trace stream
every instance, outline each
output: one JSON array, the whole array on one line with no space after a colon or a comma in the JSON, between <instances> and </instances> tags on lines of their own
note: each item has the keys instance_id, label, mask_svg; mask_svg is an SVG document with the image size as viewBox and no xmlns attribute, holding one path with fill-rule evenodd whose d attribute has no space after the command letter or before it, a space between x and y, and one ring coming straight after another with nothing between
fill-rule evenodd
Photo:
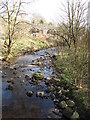
<instances>
[{"instance_id":1,"label":"stream","mask_svg":"<svg viewBox=\"0 0 90 120\"><path fill-rule=\"evenodd\" d=\"M8 64L4 65L3 69L2 70L2 118L57 118L62 119L62 113L56 114L52 111L54 111L56 106L51 98L50 93L47 93L45 91L47 88L46 83L45 85L45 80L48 78L56 77L55 71L54 71L51 57L52 57L57 50L57 48L53 48L46 49L35 52L34 53L30 55L26 55L15 58ZM40 82L36 84L32 84L32 82L31 81L26 79L24 75L28 75L31 79L34 72L41 72L43 75L44 73L44 79ZM45 98L37 97L36 94L37 91L43 91L47 94L48 98ZM10 90L6 89L10 81L12 81L13 86L13 90ZM35 93L30 97L25 94L27 93L26 92L30 90L31 90Z\"/></svg>"}]
</instances>

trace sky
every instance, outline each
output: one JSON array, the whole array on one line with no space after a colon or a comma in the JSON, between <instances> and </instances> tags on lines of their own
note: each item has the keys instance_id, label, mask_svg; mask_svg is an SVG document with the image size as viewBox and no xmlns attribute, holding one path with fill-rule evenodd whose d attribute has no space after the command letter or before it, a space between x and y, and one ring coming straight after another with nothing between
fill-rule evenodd
<instances>
[{"instance_id":1,"label":"sky","mask_svg":"<svg viewBox=\"0 0 90 120\"><path fill-rule=\"evenodd\" d=\"M61 3L59 1L61 0L38 0L40 1L36 2L36 9L37 13L39 13L44 17L45 17L47 21L55 21L56 19L55 15L56 17L58 15L59 7L58 5Z\"/></svg>"},{"instance_id":2,"label":"sky","mask_svg":"<svg viewBox=\"0 0 90 120\"><path fill-rule=\"evenodd\" d=\"M28 11L30 18L32 15L33 14L39 14L46 19L47 22L54 22L58 21L58 17L60 9L59 11L60 1L61 0L33 0L35 1L30 4L26 6L26 13ZM30 0L26 0L28 1Z\"/></svg>"},{"instance_id":3,"label":"sky","mask_svg":"<svg viewBox=\"0 0 90 120\"><path fill-rule=\"evenodd\" d=\"M62 21L63 20L64 12L61 10L63 9L62 2L65 6L66 4L66 0L31 0L35 2L32 2L28 5L25 7L26 13L28 10L28 15L29 13L28 18L29 19L32 15L33 14L39 14L46 19L47 22L56 22L57 23L61 20ZM83 2L87 2L88 4L88 1L90 1L90 0L83 0L81 1ZM31 1L29 0L24 0L27 1ZM72 0L68 0L70 1ZM73 0L75 1L77 0Z\"/></svg>"},{"instance_id":4,"label":"sky","mask_svg":"<svg viewBox=\"0 0 90 120\"><path fill-rule=\"evenodd\" d=\"M29 20L32 18L33 14L35 15L35 14L39 15L38 14L45 18L47 22L56 22L57 23L63 20L64 15L65 17L63 10L62 12L63 7L62 2L66 7L66 2L67 0L24 0L22 1L29 2L28 4L24 5L23 10L24 8L24 10L28 15L24 17ZM84 2L86 1L88 4L88 1L90 1L90 0L84 0L81 1ZM70 1L79 1L77 0L68 0ZM14 1L16 0L11 0Z\"/></svg>"}]
</instances>

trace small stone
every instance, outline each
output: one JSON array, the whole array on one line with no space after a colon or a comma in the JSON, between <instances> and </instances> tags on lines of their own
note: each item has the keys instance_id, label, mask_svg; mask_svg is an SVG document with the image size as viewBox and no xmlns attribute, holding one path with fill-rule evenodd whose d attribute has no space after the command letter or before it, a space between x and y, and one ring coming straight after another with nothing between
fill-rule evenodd
<instances>
[{"instance_id":1,"label":"small stone","mask_svg":"<svg viewBox=\"0 0 90 120\"><path fill-rule=\"evenodd\" d=\"M7 80L8 83L11 83L11 80Z\"/></svg>"},{"instance_id":2,"label":"small stone","mask_svg":"<svg viewBox=\"0 0 90 120\"><path fill-rule=\"evenodd\" d=\"M24 80L20 81L25 84L25 81Z\"/></svg>"},{"instance_id":3,"label":"small stone","mask_svg":"<svg viewBox=\"0 0 90 120\"><path fill-rule=\"evenodd\" d=\"M78 119L79 117L79 115L77 111L75 111L71 117L73 119Z\"/></svg>"},{"instance_id":4,"label":"small stone","mask_svg":"<svg viewBox=\"0 0 90 120\"><path fill-rule=\"evenodd\" d=\"M49 86L46 90L47 93L50 93L51 91L50 87Z\"/></svg>"},{"instance_id":5,"label":"small stone","mask_svg":"<svg viewBox=\"0 0 90 120\"><path fill-rule=\"evenodd\" d=\"M34 60L31 61L34 62Z\"/></svg>"},{"instance_id":6,"label":"small stone","mask_svg":"<svg viewBox=\"0 0 90 120\"><path fill-rule=\"evenodd\" d=\"M14 84L15 83L11 80L7 80L8 83Z\"/></svg>"},{"instance_id":7,"label":"small stone","mask_svg":"<svg viewBox=\"0 0 90 120\"><path fill-rule=\"evenodd\" d=\"M17 72L13 71L13 74L16 75L16 73Z\"/></svg>"},{"instance_id":8,"label":"small stone","mask_svg":"<svg viewBox=\"0 0 90 120\"><path fill-rule=\"evenodd\" d=\"M45 81L45 84L48 85L50 84L49 81Z\"/></svg>"},{"instance_id":9,"label":"small stone","mask_svg":"<svg viewBox=\"0 0 90 120\"><path fill-rule=\"evenodd\" d=\"M45 94L44 93L44 98L47 99L49 98L49 95Z\"/></svg>"},{"instance_id":10,"label":"small stone","mask_svg":"<svg viewBox=\"0 0 90 120\"><path fill-rule=\"evenodd\" d=\"M33 91L29 91L25 94L27 94L27 96L31 97L32 96L34 92Z\"/></svg>"},{"instance_id":11,"label":"small stone","mask_svg":"<svg viewBox=\"0 0 90 120\"><path fill-rule=\"evenodd\" d=\"M48 118L52 118L49 114L48 117Z\"/></svg>"},{"instance_id":12,"label":"small stone","mask_svg":"<svg viewBox=\"0 0 90 120\"><path fill-rule=\"evenodd\" d=\"M13 80L15 78L10 78L10 80Z\"/></svg>"},{"instance_id":13,"label":"small stone","mask_svg":"<svg viewBox=\"0 0 90 120\"><path fill-rule=\"evenodd\" d=\"M69 100L69 97L66 97L66 100Z\"/></svg>"},{"instance_id":14,"label":"small stone","mask_svg":"<svg viewBox=\"0 0 90 120\"><path fill-rule=\"evenodd\" d=\"M10 83L6 89L9 90L13 90L13 85Z\"/></svg>"},{"instance_id":15,"label":"small stone","mask_svg":"<svg viewBox=\"0 0 90 120\"><path fill-rule=\"evenodd\" d=\"M58 91L62 90L61 89L60 85L58 88Z\"/></svg>"},{"instance_id":16,"label":"small stone","mask_svg":"<svg viewBox=\"0 0 90 120\"><path fill-rule=\"evenodd\" d=\"M51 88L51 91L55 91L55 88L52 84L50 88Z\"/></svg>"},{"instance_id":17,"label":"small stone","mask_svg":"<svg viewBox=\"0 0 90 120\"><path fill-rule=\"evenodd\" d=\"M48 80L51 80L51 78L49 77L45 78Z\"/></svg>"},{"instance_id":18,"label":"small stone","mask_svg":"<svg viewBox=\"0 0 90 120\"><path fill-rule=\"evenodd\" d=\"M55 99L56 98L54 94L51 95L52 99Z\"/></svg>"},{"instance_id":19,"label":"small stone","mask_svg":"<svg viewBox=\"0 0 90 120\"><path fill-rule=\"evenodd\" d=\"M67 95L69 92L68 88L67 90L62 90L62 93L65 95Z\"/></svg>"},{"instance_id":20,"label":"small stone","mask_svg":"<svg viewBox=\"0 0 90 120\"><path fill-rule=\"evenodd\" d=\"M67 108L68 105L67 105L65 101L61 101L59 104L59 107L64 108L62 109Z\"/></svg>"},{"instance_id":21,"label":"small stone","mask_svg":"<svg viewBox=\"0 0 90 120\"><path fill-rule=\"evenodd\" d=\"M39 71L38 69L38 73L41 73L40 69Z\"/></svg>"},{"instance_id":22,"label":"small stone","mask_svg":"<svg viewBox=\"0 0 90 120\"><path fill-rule=\"evenodd\" d=\"M14 67L15 70L18 68Z\"/></svg>"},{"instance_id":23,"label":"small stone","mask_svg":"<svg viewBox=\"0 0 90 120\"><path fill-rule=\"evenodd\" d=\"M56 59L56 55L53 55L52 58L55 59Z\"/></svg>"},{"instance_id":24,"label":"small stone","mask_svg":"<svg viewBox=\"0 0 90 120\"><path fill-rule=\"evenodd\" d=\"M58 99L54 99L53 102L58 103L60 101Z\"/></svg>"},{"instance_id":25,"label":"small stone","mask_svg":"<svg viewBox=\"0 0 90 120\"><path fill-rule=\"evenodd\" d=\"M28 80L30 79L29 75L25 75L25 79Z\"/></svg>"},{"instance_id":26,"label":"small stone","mask_svg":"<svg viewBox=\"0 0 90 120\"><path fill-rule=\"evenodd\" d=\"M59 115L59 109L54 109L52 112L57 115Z\"/></svg>"},{"instance_id":27,"label":"small stone","mask_svg":"<svg viewBox=\"0 0 90 120\"><path fill-rule=\"evenodd\" d=\"M45 93L44 95L44 91L38 91L36 94L37 97L44 97Z\"/></svg>"},{"instance_id":28,"label":"small stone","mask_svg":"<svg viewBox=\"0 0 90 120\"><path fill-rule=\"evenodd\" d=\"M67 104L69 107L74 107L75 106L75 102L71 100L69 100L68 99Z\"/></svg>"},{"instance_id":29,"label":"small stone","mask_svg":"<svg viewBox=\"0 0 90 120\"><path fill-rule=\"evenodd\" d=\"M58 92L59 98L62 94L62 91L61 90Z\"/></svg>"},{"instance_id":30,"label":"small stone","mask_svg":"<svg viewBox=\"0 0 90 120\"><path fill-rule=\"evenodd\" d=\"M13 83L15 82L11 81L12 84L15 84Z\"/></svg>"},{"instance_id":31,"label":"small stone","mask_svg":"<svg viewBox=\"0 0 90 120\"><path fill-rule=\"evenodd\" d=\"M66 96L64 95L62 95L62 99L65 100L66 100Z\"/></svg>"}]
</instances>

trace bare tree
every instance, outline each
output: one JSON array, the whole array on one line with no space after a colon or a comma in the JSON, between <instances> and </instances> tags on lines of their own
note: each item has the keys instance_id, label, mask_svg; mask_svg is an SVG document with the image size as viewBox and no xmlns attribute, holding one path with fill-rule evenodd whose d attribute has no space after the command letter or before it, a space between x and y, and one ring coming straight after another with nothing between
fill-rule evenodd
<instances>
[{"instance_id":1,"label":"bare tree","mask_svg":"<svg viewBox=\"0 0 90 120\"><path fill-rule=\"evenodd\" d=\"M77 1L72 0L71 2L68 0L67 1L67 6L65 6L63 5L66 11L65 12L67 20L66 18L65 21L63 23L63 29L62 27L63 31L63 35L60 36L64 39L65 39L70 49L71 41L74 43L75 52L77 48L77 42L80 38L83 30L84 31L85 30L86 22L86 12L87 8L84 7L85 3L82 3L82 0L75 0Z\"/></svg>"},{"instance_id":2,"label":"bare tree","mask_svg":"<svg viewBox=\"0 0 90 120\"><path fill-rule=\"evenodd\" d=\"M2 0L0 4L0 17L6 22L7 28L8 29L7 32L7 38L5 39L4 46L7 47L7 52L5 60L7 57L10 53L12 45L13 37L14 39L15 28L18 23L18 17L23 14L25 14L21 8L23 3L25 3L21 0Z\"/></svg>"},{"instance_id":3,"label":"bare tree","mask_svg":"<svg viewBox=\"0 0 90 120\"><path fill-rule=\"evenodd\" d=\"M67 0L67 6L66 6L63 4L65 11L64 11L65 13L64 14L66 15L63 23L62 24L62 35L60 35L66 42L69 47L69 48L73 46L74 54L74 65L77 70L78 68L77 61L78 55L78 51L77 49L80 43L80 41L82 41L84 37L85 40L85 36L87 33L87 22L86 18L87 8L86 6L85 8L86 2L84 4L82 0ZM78 80L78 73L75 77L75 83L77 86L78 82L77 82ZM79 81L79 82L80 87L82 82L80 81Z\"/></svg>"}]
</instances>

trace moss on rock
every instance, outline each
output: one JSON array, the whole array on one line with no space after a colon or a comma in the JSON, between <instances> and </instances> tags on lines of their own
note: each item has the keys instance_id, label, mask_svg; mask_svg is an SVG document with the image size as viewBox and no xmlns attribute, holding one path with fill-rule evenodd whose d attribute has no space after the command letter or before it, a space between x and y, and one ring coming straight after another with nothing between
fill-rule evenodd
<instances>
[{"instance_id":1,"label":"moss on rock","mask_svg":"<svg viewBox=\"0 0 90 120\"><path fill-rule=\"evenodd\" d=\"M44 77L45 76L41 73L36 72L36 73L33 74L32 78L33 78L37 80L40 79L38 80L42 80Z\"/></svg>"}]
</instances>

